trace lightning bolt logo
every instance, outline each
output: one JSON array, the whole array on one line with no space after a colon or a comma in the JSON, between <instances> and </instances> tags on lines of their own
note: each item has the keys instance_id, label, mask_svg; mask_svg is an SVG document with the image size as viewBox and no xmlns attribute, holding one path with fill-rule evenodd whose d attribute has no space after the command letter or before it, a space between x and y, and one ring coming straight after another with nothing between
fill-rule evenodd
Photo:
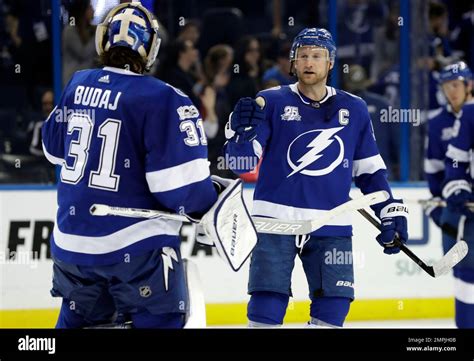
<instances>
[{"instance_id":1,"label":"lightning bolt logo","mask_svg":"<svg viewBox=\"0 0 474 361\"><path fill-rule=\"evenodd\" d=\"M174 249L170 247L163 247L162 251L163 267L164 276L165 288L166 292L168 289L168 283L169 269L174 270L172 260L173 260L178 263L178 257Z\"/></svg>"},{"instance_id":2,"label":"lightning bolt logo","mask_svg":"<svg viewBox=\"0 0 474 361\"><path fill-rule=\"evenodd\" d=\"M336 128L312 130L302 134L295 139L290 145L288 149L287 158L288 163L293 171L286 177L288 178L299 172L302 174L313 176L318 176L328 174L342 162L344 150L344 146L342 140L337 136L333 136L344 127L338 127ZM332 144L336 139L340 146L340 151L336 160L329 166L320 170L306 170L305 168L312 164L324 155L322 152ZM292 162L290 155L292 147L297 140L306 134L311 133L312 132L319 132L319 134L305 147L310 149L296 161L297 165Z\"/></svg>"}]
</instances>

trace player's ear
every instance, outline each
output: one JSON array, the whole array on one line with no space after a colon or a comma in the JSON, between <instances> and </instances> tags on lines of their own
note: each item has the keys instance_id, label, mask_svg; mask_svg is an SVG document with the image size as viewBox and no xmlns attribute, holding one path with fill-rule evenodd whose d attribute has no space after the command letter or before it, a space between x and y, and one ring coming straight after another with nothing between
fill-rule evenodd
<instances>
[{"instance_id":1,"label":"player's ear","mask_svg":"<svg viewBox=\"0 0 474 361\"><path fill-rule=\"evenodd\" d=\"M327 70L332 70L334 66L334 61L330 61L329 64L329 69Z\"/></svg>"}]
</instances>

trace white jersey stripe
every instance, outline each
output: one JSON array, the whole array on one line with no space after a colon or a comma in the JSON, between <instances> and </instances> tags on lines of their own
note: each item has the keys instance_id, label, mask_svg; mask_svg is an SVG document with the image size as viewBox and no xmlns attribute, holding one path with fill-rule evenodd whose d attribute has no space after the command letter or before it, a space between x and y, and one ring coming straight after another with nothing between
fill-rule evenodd
<instances>
[{"instance_id":1,"label":"white jersey stripe","mask_svg":"<svg viewBox=\"0 0 474 361\"><path fill-rule=\"evenodd\" d=\"M124 228L109 235L96 237L75 235L61 232L56 224L53 231L54 239L55 243L61 248L67 251L89 254L104 254L116 251L140 241L153 236L163 235L178 236L182 223L178 221L159 219L151 219L138 222L128 227Z\"/></svg>"},{"instance_id":2,"label":"white jersey stripe","mask_svg":"<svg viewBox=\"0 0 474 361\"><path fill-rule=\"evenodd\" d=\"M176 166L152 172L146 172L146 178L151 192L156 193L169 191L183 187L204 180L210 176L209 163L208 159L200 158Z\"/></svg>"},{"instance_id":3,"label":"white jersey stripe","mask_svg":"<svg viewBox=\"0 0 474 361\"><path fill-rule=\"evenodd\" d=\"M474 284L466 282L458 278L455 278L454 287L454 294L456 299L464 303L470 304L474 304Z\"/></svg>"},{"instance_id":4,"label":"white jersey stripe","mask_svg":"<svg viewBox=\"0 0 474 361\"><path fill-rule=\"evenodd\" d=\"M50 154L47 150L43 141L42 145L43 151L45 156L49 162L53 164L62 166L64 162L65 161L61 158L56 157Z\"/></svg>"},{"instance_id":5,"label":"white jersey stripe","mask_svg":"<svg viewBox=\"0 0 474 361\"><path fill-rule=\"evenodd\" d=\"M313 220L323 216L329 211L325 210L303 208L299 208L260 200L254 200L252 210L252 215L271 217L273 218L285 220ZM349 226L352 224L350 214L346 214L329 221L326 225L335 226Z\"/></svg>"},{"instance_id":6,"label":"white jersey stripe","mask_svg":"<svg viewBox=\"0 0 474 361\"><path fill-rule=\"evenodd\" d=\"M470 162L470 153L461 149L457 148L450 144L449 143L448 148L448 149L446 153L446 156L450 158L459 162Z\"/></svg>"},{"instance_id":7,"label":"white jersey stripe","mask_svg":"<svg viewBox=\"0 0 474 361\"><path fill-rule=\"evenodd\" d=\"M445 170L445 164L443 160L435 159L425 159L424 162L424 169L425 173L430 174L434 174Z\"/></svg>"},{"instance_id":8,"label":"white jersey stripe","mask_svg":"<svg viewBox=\"0 0 474 361\"><path fill-rule=\"evenodd\" d=\"M353 177L356 177L362 174L372 174L381 169L386 169L385 163L379 153L377 155L370 157L353 161Z\"/></svg>"}]
</instances>

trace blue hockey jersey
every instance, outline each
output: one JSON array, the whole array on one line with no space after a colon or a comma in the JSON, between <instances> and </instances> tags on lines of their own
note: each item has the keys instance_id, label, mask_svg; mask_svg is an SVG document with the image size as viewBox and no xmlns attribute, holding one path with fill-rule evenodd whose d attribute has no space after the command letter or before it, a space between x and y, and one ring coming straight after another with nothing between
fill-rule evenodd
<instances>
[{"instance_id":1,"label":"blue hockey jersey","mask_svg":"<svg viewBox=\"0 0 474 361\"><path fill-rule=\"evenodd\" d=\"M453 138L453 125L460 115L453 112L450 105L444 106L446 107L441 108L429 118L428 125L429 128L425 144L426 150L424 165L425 176L431 192L434 197L441 197L442 187L445 174L445 164L446 154L450 140Z\"/></svg>"},{"instance_id":2,"label":"blue hockey jersey","mask_svg":"<svg viewBox=\"0 0 474 361\"><path fill-rule=\"evenodd\" d=\"M326 96L319 102L312 101L300 93L296 84L272 88L259 93L265 100L265 121L257 127L257 138L250 143L238 144L230 141L226 145L226 157L236 173L249 171L244 162L232 162L233 159L244 159L257 156L263 157L259 172L259 178L256 186L252 211L254 215L290 220L309 220L318 218L331 209L347 201L353 178L364 194L384 189L390 193L387 177L386 167L378 151L366 103L360 98L348 93L328 86ZM325 226L314 232L313 235L324 236L352 236L352 230L350 214L332 220Z\"/></svg>"},{"instance_id":3,"label":"blue hockey jersey","mask_svg":"<svg viewBox=\"0 0 474 361\"><path fill-rule=\"evenodd\" d=\"M103 217L91 216L89 210L93 203L102 203L114 206L155 209L192 214L201 214L208 210L217 198L210 176L205 134L199 112L184 93L157 79L116 68L106 67L102 69L79 71L72 78L65 89L61 99L46 121L42 129L44 153L51 162L61 166L60 180L58 184L58 204L57 219L52 237L52 252L55 257L67 262L88 265L107 264L124 261L127 256L166 246L177 247L179 243L180 222L161 219L142 219L111 216Z\"/></svg>"},{"instance_id":4,"label":"blue hockey jersey","mask_svg":"<svg viewBox=\"0 0 474 361\"><path fill-rule=\"evenodd\" d=\"M445 163L446 167L445 178L446 183L453 180L466 180L472 185L474 178L474 160L472 155L472 151L474 148L474 100L468 101L470 102L465 103L461 110L461 115L459 119L455 121L453 128L453 137L448 146Z\"/></svg>"}]
</instances>

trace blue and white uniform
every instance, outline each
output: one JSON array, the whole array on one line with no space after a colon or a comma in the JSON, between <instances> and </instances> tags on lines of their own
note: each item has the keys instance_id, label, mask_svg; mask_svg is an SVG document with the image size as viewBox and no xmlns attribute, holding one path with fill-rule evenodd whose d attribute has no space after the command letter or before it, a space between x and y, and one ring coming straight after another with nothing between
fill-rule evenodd
<instances>
[{"instance_id":1,"label":"blue and white uniform","mask_svg":"<svg viewBox=\"0 0 474 361\"><path fill-rule=\"evenodd\" d=\"M448 200L448 206L443 215L444 219L449 219L449 215L454 214L459 218L460 214L456 214L458 210L450 208L450 197L456 197L456 194L467 192L466 201L473 201L472 188L474 177L474 167L472 155L472 151L474 148L474 101L466 102L461 111L461 116L459 120L456 120L453 130L453 138L450 142L446 153L445 172L445 179L443 191L443 197ZM464 224L463 238L468 243L469 249L468 253L464 259L454 267L455 286L454 291L455 295L456 313L456 325L460 328L474 328L474 253L472 250L474 247L474 215L471 211ZM454 245L455 240L451 239L450 243L444 244L445 251Z\"/></svg>"},{"instance_id":2,"label":"blue and white uniform","mask_svg":"<svg viewBox=\"0 0 474 361\"><path fill-rule=\"evenodd\" d=\"M257 129L257 137L253 141L240 144L229 141L226 146L226 152L229 159L245 156L250 157L263 157L255 190L252 212L256 215L282 219L305 220L318 218L329 210L347 201L353 178L357 186L365 193L381 190L390 191L386 176L386 166L378 151L366 103L362 99L351 94L328 86L326 96L319 102L312 101L299 92L296 83L289 86L284 86L262 91L257 94L265 99L265 119ZM346 215L329 221L328 225L317 230L311 235L318 236L352 236L352 229L350 217ZM239 173L251 171L249 167L233 169ZM241 164L256 164L256 162L241 162Z\"/></svg>"},{"instance_id":3,"label":"blue and white uniform","mask_svg":"<svg viewBox=\"0 0 474 361\"><path fill-rule=\"evenodd\" d=\"M160 43L157 19L137 2L121 4L111 10L104 22L98 25L96 35L96 46L99 55L106 55L120 47L134 55L134 72L126 69L130 64L120 64L122 55L116 53L114 62L109 58L106 63L119 65L124 68L109 67L80 71L74 74L64 90L61 99L44 124L42 130L44 153L48 160L60 167L60 178L58 184L58 208L56 222L51 240L51 249L54 262L52 296L64 298L56 328L74 328L132 320L135 327L144 328L168 327L177 328L183 327L189 304L184 269L179 248L179 234L181 222L159 219L144 219L109 216L99 217L90 215L90 208L95 203L125 207L155 209L198 216L204 214L218 199L210 178L205 134L200 114L187 96L179 90L155 78L137 73L151 67L156 57Z\"/></svg>"},{"instance_id":4,"label":"blue and white uniform","mask_svg":"<svg viewBox=\"0 0 474 361\"><path fill-rule=\"evenodd\" d=\"M365 193L383 190L391 194L387 179L387 170L378 150L367 105L360 97L326 86L324 96L317 101L307 98L299 89L299 82L286 86L280 86L257 93L257 100L242 97L236 105L226 128L226 136L229 140L225 148L230 167L237 173L247 172L261 159L258 182L255 191L252 211L253 215L289 220L312 220L322 216L330 210L348 201L352 180ZM311 325L338 327L342 326L354 295L353 262L339 262L330 256L334 254L350 255L352 251L352 227L349 215L341 215L309 235L297 237L260 234L251 258L248 291L251 295L247 315L251 326L282 324L291 291L291 276L296 255L301 258L309 288ZM291 70L294 70L298 49L304 47L315 47L302 55L301 62L311 71L313 64L330 66L337 51L331 35L326 29L310 28L301 31L294 40L290 53ZM402 242L407 240L405 207L391 198L373 209L382 220L381 233L377 238L386 253L400 252L394 241L397 232ZM259 107L259 96L265 100L264 110ZM321 48L326 50L327 58L321 57ZM316 49L315 55L307 55Z\"/></svg>"},{"instance_id":5,"label":"blue and white uniform","mask_svg":"<svg viewBox=\"0 0 474 361\"><path fill-rule=\"evenodd\" d=\"M61 166L60 179L58 186L58 213L52 239L52 254L63 261L86 265L109 264L122 261L124 254L142 253L149 250L165 247L178 247L181 222L159 219L143 219L108 216L104 218L92 216L89 211L92 204L97 203L135 208L158 209L172 212L203 213L216 201L217 197L211 182L202 123L199 113L188 97L178 90L155 78L116 68L106 67L102 69L78 71L67 86L60 101L43 126L43 140L45 154L50 161Z\"/></svg>"}]
</instances>

